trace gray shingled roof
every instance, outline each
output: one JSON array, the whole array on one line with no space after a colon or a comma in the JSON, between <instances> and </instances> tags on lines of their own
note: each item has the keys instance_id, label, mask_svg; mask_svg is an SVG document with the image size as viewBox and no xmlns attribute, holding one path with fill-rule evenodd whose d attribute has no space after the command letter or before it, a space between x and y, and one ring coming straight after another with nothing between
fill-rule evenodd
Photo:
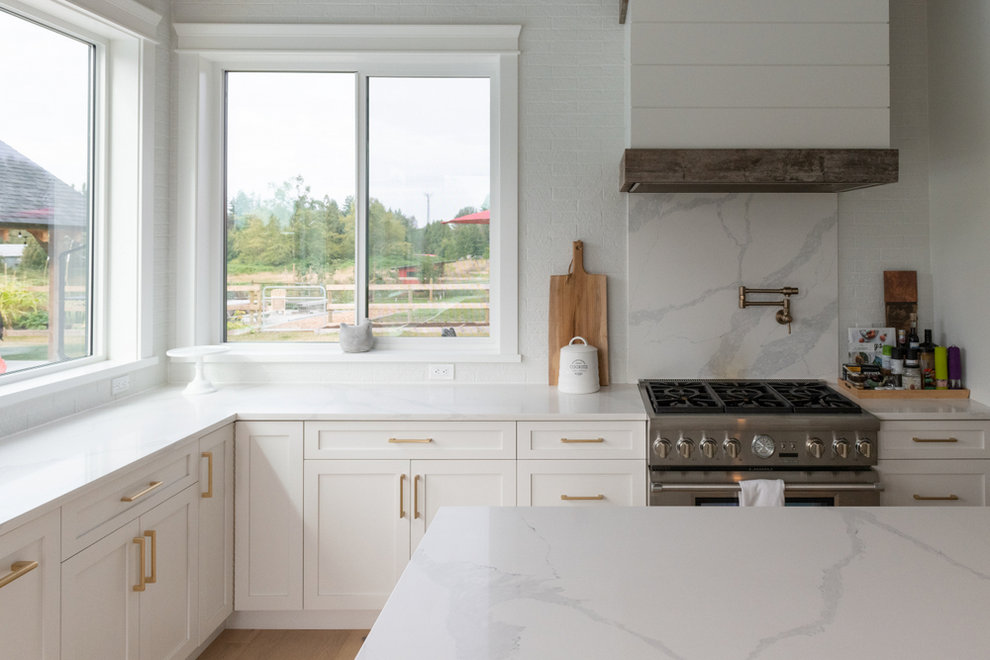
<instances>
[{"instance_id":1,"label":"gray shingled roof","mask_svg":"<svg viewBox=\"0 0 990 660\"><path fill-rule=\"evenodd\" d=\"M72 188L39 165L4 142L0 140L0 224L13 228L22 228L44 226L77 227L88 227L87 199L83 193Z\"/></svg>"}]
</instances>

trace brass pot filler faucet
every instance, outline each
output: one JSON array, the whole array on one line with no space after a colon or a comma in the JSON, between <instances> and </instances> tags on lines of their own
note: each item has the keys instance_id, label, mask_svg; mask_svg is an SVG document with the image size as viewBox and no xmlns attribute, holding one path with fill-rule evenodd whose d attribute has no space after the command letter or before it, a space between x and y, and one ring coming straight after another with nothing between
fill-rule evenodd
<instances>
[{"instance_id":1,"label":"brass pot filler faucet","mask_svg":"<svg viewBox=\"0 0 990 660\"><path fill-rule=\"evenodd\" d=\"M788 334L791 334L791 323L793 319L790 308L790 296L799 294L799 289L795 287L786 287L775 289L764 289L748 288L744 286L739 286L739 308L743 309L750 306L776 306L782 308L776 312L775 318L779 324L788 326ZM783 296L782 300L768 301L759 301L747 300L748 294L777 294Z\"/></svg>"}]
</instances>

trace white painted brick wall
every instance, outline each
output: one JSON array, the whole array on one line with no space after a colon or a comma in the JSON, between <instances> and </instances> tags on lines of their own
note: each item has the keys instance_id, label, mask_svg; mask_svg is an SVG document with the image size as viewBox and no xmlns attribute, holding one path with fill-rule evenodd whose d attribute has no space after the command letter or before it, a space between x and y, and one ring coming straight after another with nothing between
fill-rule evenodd
<instances>
[{"instance_id":1,"label":"white painted brick wall","mask_svg":"<svg viewBox=\"0 0 990 660\"><path fill-rule=\"evenodd\" d=\"M900 168L899 183L839 194L839 346L846 342L846 328L858 324L881 323L884 317L883 270L917 270L919 286L919 328L933 328L932 280L929 244L928 129L928 86L926 0L897 0L890 2L891 92L891 147L899 149Z\"/></svg>"}]
</instances>

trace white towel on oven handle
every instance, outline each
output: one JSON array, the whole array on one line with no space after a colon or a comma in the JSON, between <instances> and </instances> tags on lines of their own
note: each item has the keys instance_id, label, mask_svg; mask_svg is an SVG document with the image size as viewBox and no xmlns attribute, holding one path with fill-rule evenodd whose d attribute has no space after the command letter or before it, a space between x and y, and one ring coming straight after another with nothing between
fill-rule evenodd
<instances>
[{"instance_id":1,"label":"white towel on oven handle","mask_svg":"<svg viewBox=\"0 0 990 660\"><path fill-rule=\"evenodd\" d=\"M783 506L785 502L784 491L784 481L779 479L754 479L740 481L739 506Z\"/></svg>"}]
</instances>

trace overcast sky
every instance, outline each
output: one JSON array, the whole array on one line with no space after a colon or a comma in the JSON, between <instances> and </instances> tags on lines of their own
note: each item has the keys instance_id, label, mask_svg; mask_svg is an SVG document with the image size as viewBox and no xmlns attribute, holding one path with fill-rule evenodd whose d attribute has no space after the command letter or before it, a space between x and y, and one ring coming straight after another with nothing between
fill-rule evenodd
<instances>
[{"instance_id":1,"label":"overcast sky","mask_svg":"<svg viewBox=\"0 0 990 660\"><path fill-rule=\"evenodd\" d=\"M449 220L464 206L480 207L489 194L489 80L473 78L372 78L369 85L370 195L389 207L415 217L420 227L427 222L427 193L431 220ZM301 175L316 197L326 195L340 202L355 192L355 77L348 73L251 73L231 73L228 82L228 196L242 190L267 196L271 186Z\"/></svg>"},{"instance_id":2,"label":"overcast sky","mask_svg":"<svg viewBox=\"0 0 990 660\"><path fill-rule=\"evenodd\" d=\"M63 181L79 189L86 182L88 155L88 128L89 46L73 39L0 11L0 139L49 171Z\"/></svg>"},{"instance_id":3,"label":"overcast sky","mask_svg":"<svg viewBox=\"0 0 990 660\"><path fill-rule=\"evenodd\" d=\"M490 192L489 81L484 78L371 78L369 96L370 162L370 195L416 219L420 227L427 222L427 194L430 220L450 220L463 206L481 207ZM237 74L229 89L228 195L241 190L267 198L273 187L301 174L315 197L326 195L340 202L355 192L355 86L353 73L250 74ZM0 11L0 139L71 185L81 189L87 174L88 45Z\"/></svg>"}]
</instances>

